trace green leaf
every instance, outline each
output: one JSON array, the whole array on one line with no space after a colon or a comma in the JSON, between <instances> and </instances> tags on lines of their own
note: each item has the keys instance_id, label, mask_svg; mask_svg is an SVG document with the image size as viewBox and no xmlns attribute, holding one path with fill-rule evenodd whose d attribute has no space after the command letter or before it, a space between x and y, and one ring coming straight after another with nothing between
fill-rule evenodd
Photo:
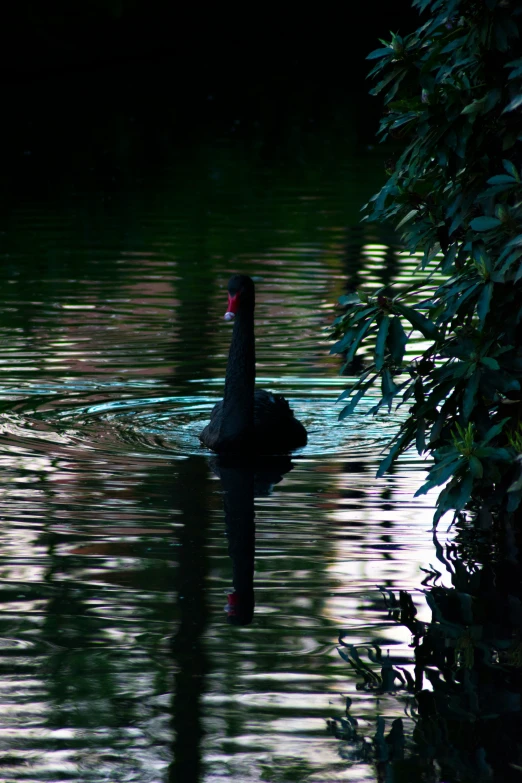
<instances>
[{"instance_id":1,"label":"green leaf","mask_svg":"<svg viewBox=\"0 0 522 783\"><path fill-rule=\"evenodd\" d=\"M396 226L396 230L398 231L403 225L419 214L419 210L417 209L413 209L408 212Z\"/></svg>"},{"instance_id":2,"label":"green leaf","mask_svg":"<svg viewBox=\"0 0 522 783\"><path fill-rule=\"evenodd\" d=\"M495 390L500 391L503 395L510 391L515 391L520 389L520 382L510 374L502 370L494 372L490 370L485 377Z\"/></svg>"},{"instance_id":3,"label":"green leaf","mask_svg":"<svg viewBox=\"0 0 522 783\"><path fill-rule=\"evenodd\" d=\"M462 110L461 114L464 115L478 113L482 112L485 108L486 96L469 104Z\"/></svg>"},{"instance_id":4,"label":"green leaf","mask_svg":"<svg viewBox=\"0 0 522 783\"><path fill-rule=\"evenodd\" d=\"M445 254L444 261L442 265L442 272L448 272L452 266L454 264L458 249L458 244L454 242Z\"/></svg>"},{"instance_id":5,"label":"green leaf","mask_svg":"<svg viewBox=\"0 0 522 783\"><path fill-rule=\"evenodd\" d=\"M346 317L349 323L350 322L352 326L358 322L366 319L367 316L372 315L372 319L378 314L379 310L375 305L365 307L353 308L347 315Z\"/></svg>"},{"instance_id":6,"label":"green leaf","mask_svg":"<svg viewBox=\"0 0 522 783\"><path fill-rule=\"evenodd\" d=\"M471 376L467 382L463 397L462 409L464 421L468 422L475 404L475 400L481 376L480 370L476 370Z\"/></svg>"},{"instance_id":7,"label":"green leaf","mask_svg":"<svg viewBox=\"0 0 522 783\"><path fill-rule=\"evenodd\" d=\"M425 422L423 418L419 418L418 420L416 438L416 445L417 451L420 455L426 450L425 431Z\"/></svg>"},{"instance_id":8,"label":"green leaf","mask_svg":"<svg viewBox=\"0 0 522 783\"><path fill-rule=\"evenodd\" d=\"M491 185L500 184L517 184L517 180L512 176L502 174L500 175L496 175L492 177L487 180L488 184L493 184Z\"/></svg>"},{"instance_id":9,"label":"green leaf","mask_svg":"<svg viewBox=\"0 0 522 783\"><path fill-rule=\"evenodd\" d=\"M344 390L339 396L335 402L339 402L345 399L362 386L366 389L370 387L374 382L377 377L377 374L374 374L373 378L367 381L368 376L372 373L373 368L369 368L368 370L364 371L357 381L349 388Z\"/></svg>"},{"instance_id":10,"label":"green leaf","mask_svg":"<svg viewBox=\"0 0 522 783\"><path fill-rule=\"evenodd\" d=\"M390 129L394 130L418 118L419 114L416 112L410 112L402 116L397 119L391 124Z\"/></svg>"},{"instance_id":11,"label":"green leaf","mask_svg":"<svg viewBox=\"0 0 522 783\"><path fill-rule=\"evenodd\" d=\"M376 478L382 477L389 469L391 465L398 455L400 451L400 446L397 442L390 450L386 458L382 460L379 466L378 470L376 474Z\"/></svg>"},{"instance_id":12,"label":"green leaf","mask_svg":"<svg viewBox=\"0 0 522 783\"><path fill-rule=\"evenodd\" d=\"M394 382L390 370L387 368L385 368L382 373L382 391L383 397L388 397L392 396L396 393L398 388Z\"/></svg>"},{"instance_id":13,"label":"green leaf","mask_svg":"<svg viewBox=\"0 0 522 783\"><path fill-rule=\"evenodd\" d=\"M493 283L489 282L484 287L479 297L477 304L477 313L479 320L480 329L483 329L485 320L490 308L490 305L493 292Z\"/></svg>"},{"instance_id":14,"label":"green leaf","mask_svg":"<svg viewBox=\"0 0 522 783\"><path fill-rule=\"evenodd\" d=\"M339 297L339 304L345 306L355 304L360 304L361 300L359 294L356 292L352 292L348 294Z\"/></svg>"},{"instance_id":15,"label":"green leaf","mask_svg":"<svg viewBox=\"0 0 522 783\"><path fill-rule=\"evenodd\" d=\"M377 413L380 409L382 407L386 405L390 411L393 402L393 398L399 394L407 384L408 385L411 381L408 379L399 386L397 386L393 383L392 388L388 393L383 395L377 404L368 411L369 415L373 415Z\"/></svg>"},{"instance_id":16,"label":"green leaf","mask_svg":"<svg viewBox=\"0 0 522 783\"><path fill-rule=\"evenodd\" d=\"M480 363L487 367L488 369L495 370L499 370L500 366L497 360L491 357L484 356L480 358Z\"/></svg>"},{"instance_id":17,"label":"green leaf","mask_svg":"<svg viewBox=\"0 0 522 783\"><path fill-rule=\"evenodd\" d=\"M499 101L501 97L501 90L497 88L493 88L487 93L485 102L484 113L490 112L496 105Z\"/></svg>"},{"instance_id":18,"label":"green leaf","mask_svg":"<svg viewBox=\"0 0 522 783\"><path fill-rule=\"evenodd\" d=\"M522 247L518 247L507 255L502 258L502 263L498 271L494 271L493 276L497 275L502 278L509 269L512 264L518 259L522 256Z\"/></svg>"},{"instance_id":19,"label":"green leaf","mask_svg":"<svg viewBox=\"0 0 522 783\"><path fill-rule=\"evenodd\" d=\"M455 500L455 506L456 510L462 510L469 501L473 485L473 476L471 472L464 476L464 477L459 485Z\"/></svg>"},{"instance_id":20,"label":"green leaf","mask_svg":"<svg viewBox=\"0 0 522 783\"><path fill-rule=\"evenodd\" d=\"M469 459L469 465L471 473L474 478L482 478L483 474L483 468L482 464L478 458L472 455L471 455Z\"/></svg>"},{"instance_id":21,"label":"green leaf","mask_svg":"<svg viewBox=\"0 0 522 783\"><path fill-rule=\"evenodd\" d=\"M363 396L367 389L366 387L360 389L353 397L348 405L343 408L338 417L339 420L342 420L352 413L355 408L360 400Z\"/></svg>"},{"instance_id":22,"label":"green leaf","mask_svg":"<svg viewBox=\"0 0 522 783\"><path fill-rule=\"evenodd\" d=\"M507 506L507 510L510 514L517 510L522 500L522 490L512 491L509 488L508 492L510 492Z\"/></svg>"},{"instance_id":23,"label":"green leaf","mask_svg":"<svg viewBox=\"0 0 522 783\"><path fill-rule=\"evenodd\" d=\"M342 353L348 348L351 343L356 332L355 328L349 328L345 333L342 338L335 343L330 349L330 354Z\"/></svg>"},{"instance_id":24,"label":"green leaf","mask_svg":"<svg viewBox=\"0 0 522 783\"><path fill-rule=\"evenodd\" d=\"M465 44L468 39L467 35L463 36L460 36L454 39L448 44L441 49L440 54L448 53L456 49L461 49Z\"/></svg>"},{"instance_id":25,"label":"green leaf","mask_svg":"<svg viewBox=\"0 0 522 783\"><path fill-rule=\"evenodd\" d=\"M435 474L431 469L429 480L417 490L414 496L416 497L425 494L433 488L446 483L450 477L456 475L461 467L465 465L466 461L462 456L445 464L444 469Z\"/></svg>"},{"instance_id":26,"label":"green leaf","mask_svg":"<svg viewBox=\"0 0 522 783\"><path fill-rule=\"evenodd\" d=\"M507 172L509 174L518 182L520 181L520 175L514 164L508 159L503 159L502 162L504 168Z\"/></svg>"},{"instance_id":27,"label":"green leaf","mask_svg":"<svg viewBox=\"0 0 522 783\"><path fill-rule=\"evenodd\" d=\"M503 113L509 112L514 110L522 106L522 94L521 94L517 96L504 108Z\"/></svg>"},{"instance_id":28,"label":"green leaf","mask_svg":"<svg viewBox=\"0 0 522 783\"><path fill-rule=\"evenodd\" d=\"M387 46L387 47L374 50L366 57L367 60L378 59L394 53L393 49Z\"/></svg>"},{"instance_id":29,"label":"green leaf","mask_svg":"<svg viewBox=\"0 0 522 783\"><path fill-rule=\"evenodd\" d=\"M388 315L384 315L380 322L376 343L375 356L375 367L377 371L381 370L384 364L385 350L387 336L390 322L390 318Z\"/></svg>"},{"instance_id":30,"label":"green leaf","mask_svg":"<svg viewBox=\"0 0 522 783\"><path fill-rule=\"evenodd\" d=\"M379 94L383 89L402 73L405 73L403 67L396 67L383 79L376 85L376 87L370 90L370 94L375 95Z\"/></svg>"},{"instance_id":31,"label":"green leaf","mask_svg":"<svg viewBox=\"0 0 522 783\"><path fill-rule=\"evenodd\" d=\"M397 316L393 316L391 319L388 335L388 346L393 360L395 364L400 365L402 364L406 343L407 345L407 337L402 324L401 319Z\"/></svg>"},{"instance_id":32,"label":"green leaf","mask_svg":"<svg viewBox=\"0 0 522 783\"><path fill-rule=\"evenodd\" d=\"M397 78L395 82L390 89L383 99L384 103L387 104L393 99L397 92L403 79L404 79L408 72L406 68L403 68L402 71Z\"/></svg>"},{"instance_id":33,"label":"green leaf","mask_svg":"<svg viewBox=\"0 0 522 783\"><path fill-rule=\"evenodd\" d=\"M424 385L421 377L416 377L413 386L413 390L416 402L420 406L424 405L425 400L425 396Z\"/></svg>"},{"instance_id":34,"label":"green leaf","mask_svg":"<svg viewBox=\"0 0 522 783\"><path fill-rule=\"evenodd\" d=\"M474 242L472 245L472 255L482 275L485 270L488 274L491 270L491 262L489 254L486 251L486 249L482 240L478 242Z\"/></svg>"},{"instance_id":35,"label":"green leaf","mask_svg":"<svg viewBox=\"0 0 522 783\"><path fill-rule=\"evenodd\" d=\"M447 321L451 319L473 295L481 286L480 282L476 281L471 283L467 290L463 291L460 296L454 297L453 302L449 302L444 315L444 320Z\"/></svg>"},{"instance_id":36,"label":"green leaf","mask_svg":"<svg viewBox=\"0 0 522 783\"><path fill-rule=\"evenodd\" d=\"M499 257L499 261L503 260L504 257L509 254L510 250L514 247L522 245L522 234L518 234L518 235L505 244L502 252Z\"/></svg>"},{"instance_id":37,"label":"green leaf","mask_svg":"<svg viewBox=\"0 0 522 783\"><path fill-rule=\"evenodd\" d=\"M494 425L490 428L486 434L482 443L485 444L501 433L506 423L510 421L510 417L506 417L500 422Z\"/></svg>"},{"instance_id":38,"label":"green leaf","mask_svg":"<svg viewBox=\"0 0 522 783\"><path fill-rule=\"evenodd\" d=\"M444 489L439 496L437 500L437 508L433 522L435 528L443 515L449 510L455 508L455 499L458 489L455 483L450 482Z\"/></svg>"},{"instance_id":39,"label":"green leaf","mask_svg":"<svg viewBox=\"0 0 522 783\"><path fill-rule=\"evenodd\" d=\"M375 318L374 316L367 319L358 330L358 331L354 339L346 356L346 362L349 363L352 361L359 346L361 342L367 333Z\"/></svg>"},{"instance_id":40,"label":"green leaf","mask_svg":"<svg viewBox=\"0 0 522 783\"><path fill-rule=\"evenodd\" d=\"M477 199L482 201L490 199L496 196L501 193L508 191L514 185L512 183L508 184L493 185L482 192L483 193L478 194Z\"/></svg>"},{"instance_id":41,"label":"green leaf","mask_svg":"<svg viewBox=\"0 0 522 783\"><path fill-rule=\"evenodd\" d=\"M480 458L488 458L499 461L511 461L513 458L511 453L507 449L501 448L492 447L484 446L478 446L474 451L475 455Z\"/></svg>"},{"instance_id":42,"label":"green leaf","mask_svg":"<svg viewBox=\"0 0 522 783\"><path fill-rule=\"evenodd\" d=\"M423 315L413 308L407 306L400 303L394 302L394 308L410 322L414 328L421 332L426 337L432 339L439 339L440 335L434 323L428 319Z\"/></svg>"},{"instance_id":43,"label":"green leaf","mask_svg":"<svg viewBox=\"0 0 522 783\"><path fill-rule=\"evenodd\" d=\"M480 231L484 231L496 228L501 225L501 221L497 218L493 217L484 216L475 218L470 222L470 226L473 230Z\"/></svg>"}]
</instances>

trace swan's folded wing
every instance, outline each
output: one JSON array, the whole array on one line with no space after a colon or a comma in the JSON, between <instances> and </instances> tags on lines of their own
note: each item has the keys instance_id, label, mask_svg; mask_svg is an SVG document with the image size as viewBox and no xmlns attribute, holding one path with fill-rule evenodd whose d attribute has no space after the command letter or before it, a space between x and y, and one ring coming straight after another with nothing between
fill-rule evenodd
<instances>
[{"instance_id":1,"label":"swan's folded wing","mask_svg":"<svg viewBox=\"0 0 522 783\"><path fill-rule=\"evenodd\" d=\"M257 389L254 396L254 424L257 449L264 453L284 453L306 445L307 441L307 435L304 426L295 418L287 400L281 395L274 394L262 389Z\"/></svg>"},{"instance_id":2,"label":"swan's folded wing","mask_svg":"<svg viewBox=\"0 0 522 783\"><path fill-rule=\"evenodd\" d=\"M215 450L219 434L219 426L222 415L223 401L221 400L216 404L212 410L209 423L207 424L199 435L199 439L203 444L212 450Z\"/></svg>"}]
</instances>

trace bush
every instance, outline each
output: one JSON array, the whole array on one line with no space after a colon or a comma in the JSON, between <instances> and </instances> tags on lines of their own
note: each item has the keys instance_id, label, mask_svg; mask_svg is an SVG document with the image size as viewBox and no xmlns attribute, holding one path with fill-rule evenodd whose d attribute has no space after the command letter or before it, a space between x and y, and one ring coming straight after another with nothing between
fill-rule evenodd
<instances>
[{"instance_id":1,"label":"bush","mask_svg":"<svg viewBox=\"0 0 522 783\"><path fill-rule=\"evenodd\" d=\"M341 299L344 313L335 320L333 352L344 353L348 365L362 345L371 344L373 363L343 396L351 397L339 416L348 416L371 385L380 380L383 395L374 409L409 402L409 413L379 469L381 476L401 453L414 444L420 453L433 454L428 480L417 494L448 482L438 497L435 524L448 509L457 513L468 507L493 515L521 511L522 481L519 475L522 446L521 412L522 342L522 60L519 56L522 21L522 4L505 0L415 0L412 4L427 16L423 25L409 36L394 35L367 58L376 62L370 75L377 81L373 94L383 93L387 112L381 122L380 137L403 140L403 151L390 169L388 181L366 206L366 221L394 221L408 250L422 254L417 285L397 295L385 289L367 296L362 290ZM429 344L414 360L407 352L408 341L419 331ZM432 282L433 268L445 273L440 286Z\"/></svg>"}]
</instances>

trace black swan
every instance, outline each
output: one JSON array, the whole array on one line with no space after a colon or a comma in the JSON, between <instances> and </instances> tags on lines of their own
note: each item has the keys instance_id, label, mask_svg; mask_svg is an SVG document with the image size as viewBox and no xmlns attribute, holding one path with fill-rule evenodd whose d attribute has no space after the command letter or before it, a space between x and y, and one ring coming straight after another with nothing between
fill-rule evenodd
<instances>
[{"instance_id":1,"label":"black swan","mask_svg":"<svg viewBox=\"0 0 522 783\"><path fill-rule=\"evenodd\" d=\"M245 275L235 274L228 282L228 307L225 320L235 319L228 359L223 400L216 404L212 411L209 424L204 428L199 437L203 444L217 453L231 453L284 454L307 444L307 435L304 426L296 419L284 397L261 389L255 391L255 353L254 320L255 292L253 280Z\"/></svg>"}]
</instances>

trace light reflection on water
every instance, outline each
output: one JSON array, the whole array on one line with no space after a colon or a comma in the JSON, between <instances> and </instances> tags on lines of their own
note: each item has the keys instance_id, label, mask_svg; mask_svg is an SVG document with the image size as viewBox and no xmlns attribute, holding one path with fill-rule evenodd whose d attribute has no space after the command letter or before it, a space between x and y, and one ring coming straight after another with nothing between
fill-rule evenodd
<instances>
[{"instance_id":1,"label":"light reflection on water","mask_svg":"<svg viewBox=\"0 0 522 783\"><path fill-rule=\"evenodd\" d=\"M343 695L349 691L363 719L372 720L378 708L367 693L357 691L337 650L339 632L349 633L352 644L376 643L411 662L408 633L389 622L380 590L417 589L421 567L433 560L430 498L411 499L423 478L424 464L412 455L382 481L374 478L381 451L396 430L403 414L366 415L376 399L365 399L353 417L338 423L336 398L352 379L338 377L339 360L330 356L326 332L332 308L353 268L377 283L387 273L382 261L363 267L366 251L379 237L345 229L345 194L340 182L298 185L279 180L270 200L254 201L233 215L214 201L204 229L187 227L178 201L167 216L137 198L129 212L112 204L110 229L98 221L87 239L63 204L17 212L5 228L9 259L1 308L0 397L1 468L0 633L1 686L0 759L5 780L175 780L190 766L202 781L355 779L336 742L326 731L326 721L343 710ZM274 470L257 485L253 622L245 627L228 624L224 608L233 589L232 533L225 535L222 483L196 436L221 393L230 331L222 319L227 276L238 268L257 280L256 328L259 384L285 394L309 431L309 445L295 454L288 472ZM357 780L373 779L371 769L357 764ZM391 713L397 707L383 694L379 710ZM394 275L400 278L402 259L386 245L396 265ZM12 246L23 225L22 251L17 255ZM90 221L88 198L76 207Z\"/></svg>"}]
</instances>

